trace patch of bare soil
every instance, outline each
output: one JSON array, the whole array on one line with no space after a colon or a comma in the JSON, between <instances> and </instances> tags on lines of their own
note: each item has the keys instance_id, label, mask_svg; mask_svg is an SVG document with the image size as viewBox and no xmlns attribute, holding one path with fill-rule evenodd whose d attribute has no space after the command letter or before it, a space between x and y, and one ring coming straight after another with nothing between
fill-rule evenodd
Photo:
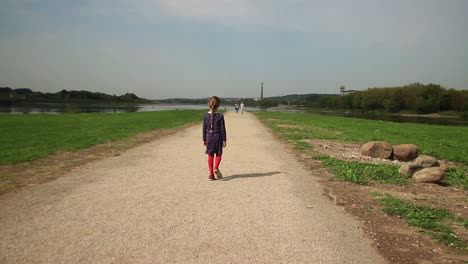
<instances>
[{"instance_id":1,"label":"patch of bare soil","mask_svg":"<svg viewBox=\"0 0 468 264\"><path fill-rule=\"evenodd\" d=\"M369 163L380 164L391 164L400 165L404 163L397 160L391 160L385 159L373 158L366 156L361 156L360 151L362 145L358 143L343 142L339 141L318 139L307 139L303 141L308 143L313 146L314 146L314 150L320 154L327 155L339 159L349 161L357 161Z\"/></svg>"},{"instance_id":2,"label":"patch of bare soil","mask_svg":"<svg viewBox=\"0 0 468 264\"><path fill-rule=\"evenodd\" d=\"M453 247L447 246L437 242L427 235L421 233L417 227L410 226L401 218L394 216L390 216L382 212L382 207L371 193L375 192L382 193L387 193L415 204L447 209L459 216L468 217L468 192L462 189L432 184L412 184L405 186L375 183L369 186L363 186L347 182L335 180L331 172L324 168L320 161L310 158L315 155L320 154L328 155L341 160L367 162L376 164L381 163L398 165L402 162L368 158L360 155L360 144L326 140L310 139L305 141L314 146L310 153L296 152L297 156L312 173L320 178L325 187L326 195L337 205L344 206L347 211L360 220L363 224L363 229L368 236L375 241L375 245L382 254L393 263L465 263L468 258L468 252ZM468 241L468 231L461 227L455 230L461 240Z\"/></svg>"},{"instance_id":3,"label":"patch of bare soil","mask_svg":"<svg viewBox=\"0 0 468 264\"><path fill-rule=\"evenodd\" d=\"M0 195L17 189L21 187L38 184L55 179L76 168L89 162L120 155L123 151L139 145L176 132L189 126L188 125L177 129L167 129L157 130L141 133L135 136L125 140L115 141L111 141L103 144L99 144L86 149L76 151L64 152L60 152L47 157L28 162L23 162L16 164L0 166Z\"/></svg>"}]
</instances>

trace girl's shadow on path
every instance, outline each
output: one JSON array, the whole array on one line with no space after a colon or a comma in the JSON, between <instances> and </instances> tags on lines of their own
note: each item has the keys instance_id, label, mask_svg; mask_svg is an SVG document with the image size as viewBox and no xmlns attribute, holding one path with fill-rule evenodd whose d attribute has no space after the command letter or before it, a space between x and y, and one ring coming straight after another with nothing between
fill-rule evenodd
<instances>
[{"instance_id":1,"label":"girl's shadow on path","mask_svg":"<svg viewBox=\"0 0 468 264\"><path fill-rule=\"evenodd\" d=\"M275 171L276 172L258 173L238 174L233 175L224 177L220 180L223 181L227 181L240 178L250 178L259 177L272 176L276 174L282 173L283 172L279 172Z\"/></svg>"}]
</instances>

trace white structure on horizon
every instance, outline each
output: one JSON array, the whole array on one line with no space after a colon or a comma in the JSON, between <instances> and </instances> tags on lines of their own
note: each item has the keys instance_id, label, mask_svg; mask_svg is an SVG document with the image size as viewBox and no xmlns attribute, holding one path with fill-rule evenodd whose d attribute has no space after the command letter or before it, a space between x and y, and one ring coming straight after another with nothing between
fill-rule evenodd
<instances>
[{"instance_id":1,"label":"white structure on horizon","mask_svg":"<svg viewBox=\"0 0 468 264\"><path fill-rule=\"evenodd\" d=\"M340 96L343 96L347 94L359 92L361 91L355 90L346 90L344 85L343 85L341 86L340 87Z\"/></svg>"}]
</instances>

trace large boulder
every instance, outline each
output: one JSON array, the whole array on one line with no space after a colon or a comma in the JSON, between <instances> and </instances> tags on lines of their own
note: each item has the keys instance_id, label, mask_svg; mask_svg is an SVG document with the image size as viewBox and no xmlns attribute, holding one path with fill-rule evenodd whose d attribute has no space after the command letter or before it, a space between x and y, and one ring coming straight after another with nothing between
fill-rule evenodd
<instances>
[{"instance_id":1,"label":"large boulder","mask_svg":"<svg viewBox=\"0 0 468 264\"><path fill-rule=\"evenodd\" d=\"M387 142L383 141L371 141L365 144L364 144L362 148L361 149L361 155L366 156L372 157L376 158L387 159L391 158L393 149L391 144Z\"/></svg>"},{"instance_id":2,"label":"large boulder","mask_svg":"<svg viewBox=\"0 0 468 264\"><path fill-rule=\"evenodd\" d=\"M442 181L445 175L445 173L447 169L447 165L443 162L440 167L432 167L423 169L417 172L412 176L413 180L417 183L438 183Z\"/></svg>"},{"instance_id":3,"label":"large boulder","mask_svg":"<svg viewBox=\"0 0 468 264\"><path fill-rule=\"evenodd\" d=\"M410 163L406 163L402 164L399 170L399 173L404 175L411 176L418 171L425 168L425 167L422 166L418 164Z\"/></svg>"},{"instance_id":4,"label":"large boulder","mask_svg":"<svg viewBox=\"0 0 468 264\"><path fill-rule=\"evenodd\" d=\"M393 154L396 159L400 161L409 161L414 159L418 157L418 149L416 145L412 144L400 144L402 145L397 145L393 146Z\"/></svg>"},{"instance_id":5,"label":"large boulder","mask_svg":"<svg viewBox=\"0 0 468 264\"><path fill-rule=\"evenodd\" d=\"M400 174L411 176L417 172L425 168L436 167L440 165L438 161L434 158L426 155L421 155L411 162L403 163L400 168L399 171Z\"/></svg>"},{"instance_id":6,"label":"large boulder","mask_svg":"<svg viewBox=\"0 0 468 264\"><path fill-rule=\"evenodd\" d=\"M420 155L412 162L425 168L434 167L439 166L440 165L438 161L434 158L426 155Z\"/></svg>"}]
</instances>

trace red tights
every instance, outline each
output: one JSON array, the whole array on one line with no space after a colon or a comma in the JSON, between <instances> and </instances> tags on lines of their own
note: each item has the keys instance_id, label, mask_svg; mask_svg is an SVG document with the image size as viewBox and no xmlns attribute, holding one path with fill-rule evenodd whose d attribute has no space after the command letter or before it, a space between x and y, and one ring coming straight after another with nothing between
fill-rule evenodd
<instances>
[{"instance_id":1,"label":"red tights","mask_svg":"<svg viewBox=\"0 0 468 264\"><path fill-rule=\"evenodd\" d=\"M213 161L215 161L214 165L214 169L217 170L218 170L220 162L221 162L222 155L216 155L216 159L214 154L209 154L208 157L208 164L210 176L212 176L214 175L213 166Z\"/></svg>"}]
</instances>

